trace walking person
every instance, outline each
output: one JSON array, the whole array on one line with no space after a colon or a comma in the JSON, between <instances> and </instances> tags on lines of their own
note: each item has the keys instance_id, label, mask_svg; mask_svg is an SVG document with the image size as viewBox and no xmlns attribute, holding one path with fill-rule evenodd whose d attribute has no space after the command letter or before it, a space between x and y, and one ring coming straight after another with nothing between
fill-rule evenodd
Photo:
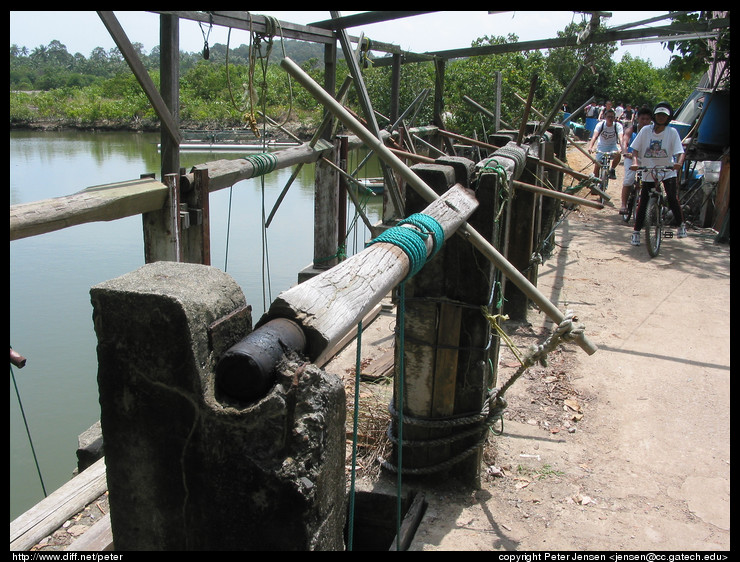
<instances>
[{"instance_id":1,"label":"walking person","mask_svg":"<svg viewBox=\"0 0 740 562\"><path fill-rule=\"evenodd\" d=\"M605 119L596 125L592 138L589 144L588 151L593 152L596 143L597 160L600 162L601 154L608 152L615 152L612 158L611 166L609 172L609 179L616 179L616 167L619 163L621 159L620 150L620 145L623 134L623 126L619 123L615 122L615 114L614 110L610 108L604 112ZM598 177L601 164L596 162L593 172L594 176Z\"/></svg>"},{"instance_id":2,"label":"walking person","mask_svg":"<svg viewBox=\"0 0 740 562\"><path fill-rule=\"evenodd\" d=\"M642 128L630 145L633 150L631 170L636 170L641 166L649 168L656 166L673 166L672 170L666 172L662 179L670 209L673 213L674 223L678 224L677 238L683 238L687 235L681 207L678 199L677 172L682 166L685 155L678 131L668 125L673 118L673 111L671 105L666 102L659 102L653 110L653 124ZM640 245L640 232L644 223L649 195L655 180L650 174L645 174L643 178L639 204L636 215L634 230L632 234L631 244L635 246Z\"/></svg>"},{"instance_id":3,"label":"walking person","mask_svg":"<svg viewBox=\"0 0 740 562\"><path fill-rule=\"evenodd\" d=\"M633 159L632 154L633 150L630 145L635 139L638 133L642 128L651 124L652 120L652 112L648 107L643 107L637 113L637 120L634 125L631 121L624 130L622 138L622 150L624 161L624 176L621 197L621 207L619 213L623 215L628 214L627 203L631 189L635 182L636 178L636 171L631 169Z\"/></svg>"}]
</instances>

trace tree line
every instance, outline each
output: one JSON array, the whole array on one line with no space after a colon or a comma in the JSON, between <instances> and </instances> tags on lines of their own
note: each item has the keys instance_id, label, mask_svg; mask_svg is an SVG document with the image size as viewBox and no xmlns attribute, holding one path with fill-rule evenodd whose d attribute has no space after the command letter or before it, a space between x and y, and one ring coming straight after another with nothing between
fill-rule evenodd
<instances>
[{"instance_id":1,"label":"tree line","mask_svg":"<svg viewBox=\"0 0 740 562\"><path fill-rule=\"evenodd\" d=\"M651 62L626 55L618 62L613 61L614 43L469 57L446 62L444 94L445 110L452 114L454 130L469 135L493 125L462 100L465 95L491 110L496 106L494 76L502 72L501 119L518 127L524 108L514 93L526 98L534 75L537 79L533 106L548 114L582 63L588 67L568 96L567 102L573 110L593 96L599 101L610 100L640 106L667 100L677 109L693 90L708 67L705 60L692 55L692 48L682 48L665 68L655 68ZM180 119L183 124L200 127L244 127L262 112L280 122L289 117L311 126L319 121L323 110L304 89L293 83L278 64L285 52L319 82L323 83L323 47L315 44L290 40L282 42L234 46L211 45L208 54L180 52ZM95 48L89 57L71 53L57 40L31 50L12 44L10 54L11 126L21 126L48 119L82 126L157 127L157 117L118 49ZM426 62L405 64L402 68L401 107L408 107L424 88L434 88L434 65ZM369 57L362 73L375 110L388 116L390 105L390 66L376 67ZM156 85L159 81L159 47L146 54L141 44L133 45ZM504 37L483 36L470 46L496 45L517 42L515 34ZM432 98L431 94L418 112L416 124L426 124L432 121ZM583 24L571 23L558 36L575 36L583 30ZM338 77L348 74L344 60L338 62ZM359 108L353 90L347 102L350 107Z\"/></svg>"}]
</instances>

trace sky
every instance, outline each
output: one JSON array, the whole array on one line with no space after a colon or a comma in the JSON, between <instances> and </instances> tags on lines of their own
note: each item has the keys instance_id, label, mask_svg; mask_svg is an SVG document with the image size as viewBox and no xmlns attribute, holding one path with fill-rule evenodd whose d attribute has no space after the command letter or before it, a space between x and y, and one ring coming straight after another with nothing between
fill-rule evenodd
<instances>
[{"instance_id":1,"label":"sky","mask_svg":"<svg viewBox=\"0 0 740 562\"><path fill-rule=\"evenodd\" d=\"M511 11L490 14L486 11L443 11L348 29L350 35L358 36L362 31L369 39L398 45L406 51L421 52L470 47L472 41L483 36L505 36L511 33L518 35L520 41L554 38L571 22L579 22L587 15L566 11ZM116 45L95 11L10 11L10 45L26 46L30 51L39 46L46 46L54 39L59 40L71 54L79 52L87 58L95 47L102 47L107 51ZM116 17L132 42L142 43L147 54L159 43L159 15L150 12L138 11L114 11ZM613 57L618 62L627 51L633 56L651 61L654 67L661 68L668 63L671 53L658 42L620 47ZM208 26L204 24L202 30L196 21L180 20L180 50L190 52L202 52L204 42L203 32L208 32ZM254 14L274 16L280 20L300 24L330 19L330 11L261 11ZM664 15L668 11L612 11L612 17L605 21L609 27L640 21L655 16ZM226 44L228 29L214 25L208 38L209 45ZM250 41L246 31L233 30L230 43L238 45ZM342 16L358 12L342 11ZM670 22L665 20L656 24Z\"/></svg>"}]
</instances>

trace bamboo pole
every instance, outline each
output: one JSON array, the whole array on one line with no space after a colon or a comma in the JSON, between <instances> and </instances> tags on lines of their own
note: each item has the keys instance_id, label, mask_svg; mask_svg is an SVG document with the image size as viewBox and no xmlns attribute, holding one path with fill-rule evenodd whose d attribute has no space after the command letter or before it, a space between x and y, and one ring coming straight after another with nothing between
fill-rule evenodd
<instances>
[{"instance_id":1,"label":"bamboo pole","mask_svg":"<svg viewBox=\"0 0 740 562\"><path fill-rule=\"evenodd\" d=\"M390 166L399 173L414 190L429 203L438 198L437 194L376 137L374 136L328 94L307 74L289 58L285 58L280 63L282 67L328 109L371 148ZM465 222L458 231L464 236L498 268L544 312L555 324L560 324L565 318L564 314L543 295L527 278L510 263L482 236ZM578 333L575 342L589 354L594 354L598 348L582 333Z\"/></svg>"},{"instance_id":2,"label":"bamboo pole","mask_svg":"<svg viewBox=\"0 0 740 562\"><path fill-rule=\"evenodd\" d=\"M550 189L518 181L511 181L514 187L522 189L546 196L581 205L584 205L598 209L604 209L604 204L571 195Z\"/></svg>"},{"instance_id":3,"label":"bamboo pole","mask_svg":"<svg viewBox=\"0 0 740 562\"><path fill-rule=\"evenodd\" d=\"M532 75L530 86L530 90L525 106L524 114L522 120L518 134L516 142L517 145L521 145L526 128L533 99L536 87L538 80L538 75Z\"/></svg>"}]
</instances>

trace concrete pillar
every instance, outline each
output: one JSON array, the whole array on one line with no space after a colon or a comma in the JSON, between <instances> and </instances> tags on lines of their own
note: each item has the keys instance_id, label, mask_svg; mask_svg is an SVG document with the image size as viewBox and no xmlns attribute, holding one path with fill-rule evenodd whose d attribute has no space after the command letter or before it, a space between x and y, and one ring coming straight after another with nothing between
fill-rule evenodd
<instances>
[{"instance_id":1,"label":"concrete pillar","mask_svg":"<svg viewBox=\"0 0 740 562\"><path fill-rule=\"evenodd\" d=\"M345 394L340 380L297 358L281 363L275 386L253 404L225 403L216 393L213 374L219 355L251 331L251 311L239 286L226 274L210 266L170 262L157 262L91 288L94 324L98 340L98 380L114 543L116 550L342 550L345 518L344 485L344 436Z\"/></svg>"}]
</instances>

